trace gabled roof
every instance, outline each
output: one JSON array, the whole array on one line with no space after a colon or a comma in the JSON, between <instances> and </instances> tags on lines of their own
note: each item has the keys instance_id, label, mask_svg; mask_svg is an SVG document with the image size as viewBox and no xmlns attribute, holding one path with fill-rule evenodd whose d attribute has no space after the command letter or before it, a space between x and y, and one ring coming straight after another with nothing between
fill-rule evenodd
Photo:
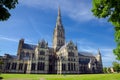
<instances>
[{"instance_id":1,"label":"gabled roof","mask_svg":"<svg viewBox=\"0 0 120 80\"><path fill-rule=\"evenodd\" d=\"M92 53L88 52L79 52L78 54L79 56L83 56L94 57L94 55Z\"/></svg>"},{"instance_id":2,"label":"gabled roof","mask_svg":"<svg viewBox=\"0 0 120 80\"><path fill-rule=\"evenodd\" d=\"M23 49L35 50L35 49L37 46L36 45L26 44L26 42L23 46Z\"/></svg>"},{"instance_id":3,"label":"gabled roof","mask_svg":"<svg viewBox=\"0 0 120 80\"><path fill-rule=\"evenodd\" d=\"M67 47L68 43L66 43L58 50L61 51L63 49Z\"/></svg>"},{"instance_id":4,"label":"gabled roof","mask_svg":"<svg viewBox=\"0 0 120 80\"><path fill-rule=\"evenodd\" d=\"M17 59L17 56L15 55L10 55L12 59Z\"/></svg>"},{"instance_id":5,"label":"gabled roof","mask_svg":"<svg viewBox=\"0 0 120 80\"><path fill-rule=\"evenodd\" d=\"M82 64L88 64L90 61L90 59L87 59L83 60L85 59L81 60L83 59L79 60L79 63Z\"/></svg>"},{"instance_id":6,"label":"gabled roof","mask_svg":"<svg viewBox=\"0 0 120 80\"><path fill-rule=\"evenodd\" d=\"M67 47L68 45L73 44L73 45L75 44L71 41L70 41L66 43L59 49L61 50Z\"/></svg>"}]
</instances>

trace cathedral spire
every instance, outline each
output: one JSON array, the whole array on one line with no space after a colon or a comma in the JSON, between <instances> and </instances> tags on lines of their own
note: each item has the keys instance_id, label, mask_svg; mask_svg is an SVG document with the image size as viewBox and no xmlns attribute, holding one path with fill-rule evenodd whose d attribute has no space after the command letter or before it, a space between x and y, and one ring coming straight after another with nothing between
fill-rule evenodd
<instances>
[{"instance_id":1,"label":"cathedral spire","mask_svg":"<svg viewBox=\"0 0 120 80\"><path fill-rule=\"evenodd\" d=\"M59 6L58 9L58 14L57 18L56 27L61 26L62 27L61 15L61 11Z\"/></svg>"},{"instance_id":2,"label":"cathedral spire","mask_svg":"<svg viewBox=\"0 0 120 80\"><path fill-rule=\"evenodd\" d=\"M55 51L58 51L65 43L65 32L62 24L61 17L61 11L59 6L58 9L58 14L56 24L53 35L53 47Z\"/></svg>"}]
</instances>

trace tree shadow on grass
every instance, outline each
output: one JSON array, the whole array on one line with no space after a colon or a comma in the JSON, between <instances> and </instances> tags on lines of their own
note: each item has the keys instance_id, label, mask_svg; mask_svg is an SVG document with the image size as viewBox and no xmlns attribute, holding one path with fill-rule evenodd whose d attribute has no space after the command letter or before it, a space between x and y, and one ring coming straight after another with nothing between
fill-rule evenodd
<instances>
[{"instance_id":1,"label":"tree shadow on grass","mask_svg":"<svg viewBox=\"0 0 120 80\"><path fill-rule=\"evenodd\" d=\"M4 77L0 77L0 80L4 79L2 78Z\"/></svg>"}]
</instances>

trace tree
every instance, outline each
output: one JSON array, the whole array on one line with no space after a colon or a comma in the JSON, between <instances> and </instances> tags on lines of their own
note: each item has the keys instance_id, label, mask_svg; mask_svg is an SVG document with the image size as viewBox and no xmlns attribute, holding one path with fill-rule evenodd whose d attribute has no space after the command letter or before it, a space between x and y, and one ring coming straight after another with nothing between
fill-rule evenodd
<instances>
[{"instance_id":1,"label":"tree","mask_svg":"<svg viewBox=\"0 0 120 80\"><path fill-rule=\"evenodd\" d=\"M8 19L11 15L9 12L9 10L13 9L17 6L15 5L18 4L18 0L0 0L0 21L4 21Z\"/></svg>"},{"instance_id":2,"label":"tree","mask_svg":"<svg viewBox=\"0 0 120 80\"><path fill-rule=\"evenodd\" d=\"M111 73L111 68L109 66L107 69L107 73Z\"/></svg>"},{"instance_id":3,"label":"tree","mask_svg":"<svg viewBox=\"0 0 120 80\"><path fill-rule=\"evenodd\" d=\"M120 0L93 0L92 2L93 8L92 6L92 11L94 15L95 16L99 18L107 18L109 22L110 22L114 25L115 33L115 40L117 44L116 50L115 48L113 51L116 56L116 59L119 60L120 60Z\"/></svg>"},{"instance_id":4,"label":"tree","mask_svg":"<svg viewBox=\"0 0 120 80\"><path fill-rule=\"evenodd\" d=\"M105 73L107 73L107 68L105 66L103 69L104 74Z\"/></svg>"},{"instance_id":5,"label":"tree","mask_svg":"<svg viewBox=\"0 0 120 80\"><path fill-rule=\"evenodd\" d=\"M117 62L113 62L112 65L113 63L113 68L115 71L116 72L120 72L120 64Z\"/></svg>"}]
</instances>

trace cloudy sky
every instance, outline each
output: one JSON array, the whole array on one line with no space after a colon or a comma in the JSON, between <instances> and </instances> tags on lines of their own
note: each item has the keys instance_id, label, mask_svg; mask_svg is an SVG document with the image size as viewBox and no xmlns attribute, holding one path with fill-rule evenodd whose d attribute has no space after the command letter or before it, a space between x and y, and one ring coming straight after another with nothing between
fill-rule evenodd
<instances>
[{"instance_id":1,"label":"cloudy sky","mask_svg":"<svg viewBox=\"0 0 120 80\"><path fill-rule=\"evenodd\" d=\"M115 47L116 45L114 39L114 31L113 26L109 23L108 23L106 19L98 19L93 16L91 10L92 4L91 0L19 0L19 3L16 8L10 11L12 15L8 21L0 22L0 55L4 55L4 53L8 53L14 55L18 54L17 53L18 43L21 38L24 38L26 43L35 44L37 44L39 40L44 39L49 42L49 46L52 46L52 43L53 31L55 27L56 19L59 5L61 9L62 21L65 29L66 42L70 41L72 39L75 44L77 43L79 51L83 51L90 52L96 55L98 51L98 47L100 50L102 55L103 63L104 66L112 66L112 62L115 60L115 56L114 56L112 51Z\"/></svg>"}]
</instances>

